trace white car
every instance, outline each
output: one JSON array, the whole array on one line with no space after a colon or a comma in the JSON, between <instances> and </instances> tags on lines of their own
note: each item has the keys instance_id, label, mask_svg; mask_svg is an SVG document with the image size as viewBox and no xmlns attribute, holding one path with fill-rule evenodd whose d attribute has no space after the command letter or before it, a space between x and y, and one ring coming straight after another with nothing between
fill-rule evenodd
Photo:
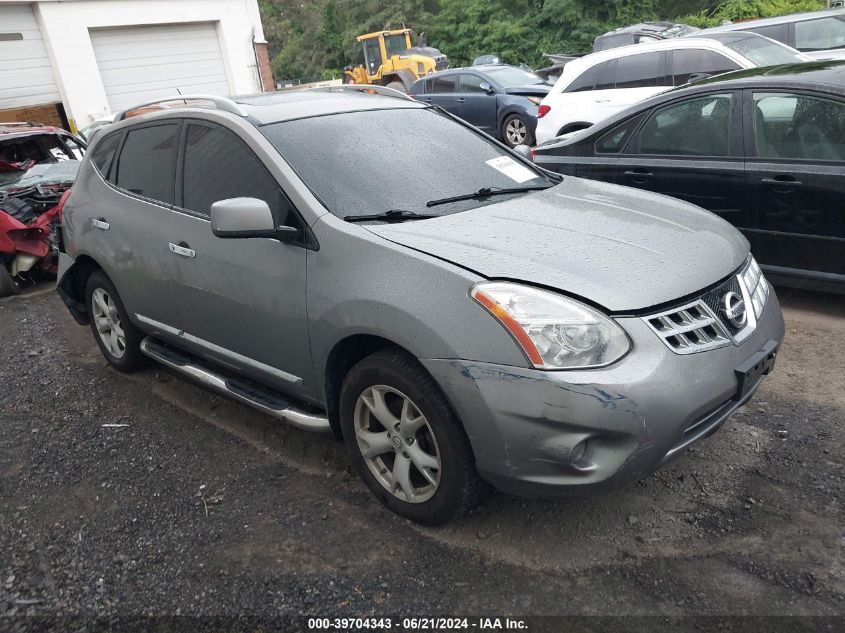
<instances>
[{"instance_id":1,"label":"white car","mask_svg":"<svg viewBox=\"0 0 845 633\"><path fill-rule=\"evenodd\" d=\"M568 63L552 89L539 106L535 141L540 144L553 138L588 127L648 97L695 80L734 70L809 61L809 57L785 45L760 35L746 32L708 34L707 38L687 37L615 48L587 55Z\"/></svg>"},{"instance_id":2,"label":"white car","mask_svg":"<svg viewBox=\"0 0 845 633\"><path fill-rule=\"evenodd\" d=\"M728 24L698 32L697 36L736 31L754 32L790 46L816 60L845 60L845 10L840 3L837 8L825 11L814 11Z\"/></svg>"}]
</instances>

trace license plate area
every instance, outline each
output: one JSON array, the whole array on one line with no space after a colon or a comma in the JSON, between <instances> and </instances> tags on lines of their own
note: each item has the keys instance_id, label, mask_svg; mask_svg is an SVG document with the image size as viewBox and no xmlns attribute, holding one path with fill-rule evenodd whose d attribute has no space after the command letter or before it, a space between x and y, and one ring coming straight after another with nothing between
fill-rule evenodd
<instances>
[{"instance_id":1,"label":"license plate area","mask_svg":"<svg viewBox=\"0 0 845 633\"><path fill-rule=\"evenodd\" d=\"M754 388L762 377L770 373L774 367L778 350L778 342L770 340L762 349L753 355L735 369L735 373L738 383L737 391L734 399L740 400L747 395L750 390Z\"/></svg>"}]
</instances>

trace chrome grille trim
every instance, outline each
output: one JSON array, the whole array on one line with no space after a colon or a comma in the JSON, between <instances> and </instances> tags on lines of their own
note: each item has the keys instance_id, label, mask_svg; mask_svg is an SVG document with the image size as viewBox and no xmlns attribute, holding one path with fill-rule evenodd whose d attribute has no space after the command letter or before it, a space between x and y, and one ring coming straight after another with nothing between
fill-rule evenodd
<instances>
[{"instance_id":1,"label":"chrome grille trim","mask_svg":"<svg viewBox=\"0 0 845 633\"><path fill-rule=\"evenodd\" d=\"M688 354L716 349L731 344L731 338L720 321L703 301L699 299L683 306L660 313L644 317L645 321L672 351L679 354Z\"/></svg>"},{"instance_id":2,"label":"chrome grille trim","mask_svg":"<svg viewBox=\"0 0 845 633\"><path fill-rule=\"evenodd\" d=\"M701 294L699 298L685 305L659 313L642 317L647 324L673 352L680 354L690 354L719 348L730 344L739 345L752 335L767 303L770 287L753 257L749 256L748 260L739 273L732 276L716 288ZM739 330L719 312L719 300L729 291L741 294L746 310L746 323Z\"/></svg>"}]
</instances>

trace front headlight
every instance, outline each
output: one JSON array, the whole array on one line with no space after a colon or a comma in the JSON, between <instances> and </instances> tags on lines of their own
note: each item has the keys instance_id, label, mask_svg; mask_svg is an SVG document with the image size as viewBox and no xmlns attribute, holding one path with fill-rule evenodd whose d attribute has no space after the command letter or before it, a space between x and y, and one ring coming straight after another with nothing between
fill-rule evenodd
<instances>
[{"instance_id":1,"label":"front headlight","mask_svg":"<svg viewBox=\"0 0 845 633\"><path fill-rule=\"evenodd\" d=\"M769 293L769 285L764 277L760 268L752 255L748 264L741 274L741 277L749 296L754 312L755 317L759 319L767 301Z\"/></svg>"},{"instance_id":2,"label":"front headlight","mask_svg":"<svg viewBox=\"0 0 845 633\"><path fill-rule=\"evenodd\" d=\"M630 342L624 331L611 319L589 306L555 293L515 283L494 281L477 283L469 295L496 318L515 339L535 368L550 369L592 368L609 365L624 356L630 348Z\"/></svg>"}]
</instances>

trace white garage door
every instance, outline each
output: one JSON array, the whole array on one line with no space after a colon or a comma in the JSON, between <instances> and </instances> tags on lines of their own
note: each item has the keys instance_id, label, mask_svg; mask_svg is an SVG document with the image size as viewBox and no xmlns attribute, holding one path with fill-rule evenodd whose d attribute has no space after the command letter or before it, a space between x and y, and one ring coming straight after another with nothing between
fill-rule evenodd
<instances>
[{"instance_id":1,"label":"white garage door","mask_svg":"<svg viewBox=\"0 0 845 633\"><path fill-rule=\"evenodd\" d=\"M186 24L90 29L91 40L111 110L115 112L161 97L179 94L202 94L229 95L229 88L216 27L212 22Z\"/></svg>"},{"instance_id":2,"label":"white garage door","mask_svg":"<svg viewBox=\"0 0 845 633\"><path fill-rule=\"evenodd\" d=\"M53 72L41 34L30 5L0 5L0 109L13 108L59 102L60 98Z\"/></svg>"}]
</instances>

